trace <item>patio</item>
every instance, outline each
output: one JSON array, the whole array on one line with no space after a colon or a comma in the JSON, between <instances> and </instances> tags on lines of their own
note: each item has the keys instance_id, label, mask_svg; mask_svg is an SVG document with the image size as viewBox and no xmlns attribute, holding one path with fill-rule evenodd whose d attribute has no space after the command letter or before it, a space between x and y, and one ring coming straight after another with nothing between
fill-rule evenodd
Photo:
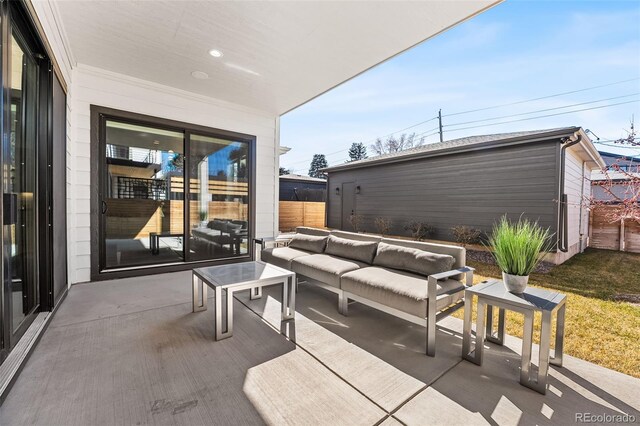
<instances>
[{"instance_id":1,"label":"patio","mask_svg":"<svg viewBox=\"0 0 640 426\"><path fill-rule=\"evenodd\" d=\"M296 321L286 329L291 341L280 334L279 290L275 286L265 290L263 299L250 301L245 291L235 299L235 336L219 342L213 342L211 298L209 312L191 313L190 272L168 274L77 285L73 286L0 409L2 424L302 424L568 424L576 422L576 412L598 415L630 414L640 419L640 380L565 355L564 368L551 367L549 391L545 397L518 384L520 340L509 336L503 348L489 343L482 368L460 359L462 321L449 317L439 323L437 355L433 359L424 355L424 329L358 304L351 305L348 318L337 313L335 295L310 285L300 284Z\"/></svg>"}]
</instances>

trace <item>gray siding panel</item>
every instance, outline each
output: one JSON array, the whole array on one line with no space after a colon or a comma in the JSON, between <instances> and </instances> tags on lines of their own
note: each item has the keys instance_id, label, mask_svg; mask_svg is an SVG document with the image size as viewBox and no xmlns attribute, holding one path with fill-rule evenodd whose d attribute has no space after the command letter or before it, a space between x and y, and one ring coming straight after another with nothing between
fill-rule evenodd
<instances>
[{"instance_id":1,"label":"gray siding panel","mask_svg":"<svg viewBox=\"0 0 640 426\"><path fill-rule=\"evenodd\" d=\"M365 230L375 232L373 221L378 216L388 217L393 221L392 234L405 235L404 226L411 220L424 221L436 227L435 239L452 240L450 228L456 225L468 225L488 232L497 219L505 213L512 218L517 218L522 214L556 231L558 177L557 164L557 140L552 140L462 153L350 170L331 172L328 181L327 225L332 228L341 228L341 197L334 191L345 182L354 182L362 188L356 198L356 212L365 216ZM350 226L346 224L343 228L349 230Z\"/></svg>"}]
</instances>

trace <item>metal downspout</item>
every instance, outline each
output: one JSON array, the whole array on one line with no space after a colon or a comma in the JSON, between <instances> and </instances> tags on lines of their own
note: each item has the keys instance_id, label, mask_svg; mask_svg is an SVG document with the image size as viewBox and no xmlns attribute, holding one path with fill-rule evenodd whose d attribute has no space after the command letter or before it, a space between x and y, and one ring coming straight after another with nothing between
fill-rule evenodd
<instances>
[{"instance_id":1,"label":"metal downspout","mask_svg":"<svg viewBox=\"0 0 640 426\"><path fill-rule=\"evenodd\" d=\"M560 177L559 200L559 206L557 242L558 249L562 252L568 252L567 242L568 238L567 213L568 210L567 205L567 197L564 192L565 186L565 177L566 149L581 142L582 137L579 133L576 140L570 141L568 138L563 140L562 143L560 158L561 163L560 166Z\"/></svg>"}]
</instances>

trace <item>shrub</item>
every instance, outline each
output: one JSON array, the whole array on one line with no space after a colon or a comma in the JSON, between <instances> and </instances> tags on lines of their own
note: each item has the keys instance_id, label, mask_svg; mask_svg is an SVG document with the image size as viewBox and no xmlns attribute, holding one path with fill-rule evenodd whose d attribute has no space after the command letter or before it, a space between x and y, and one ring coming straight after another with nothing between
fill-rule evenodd
<instances>
[{"instance_id":1,"label":"shrub","mask_svg":"<svg viewBox=\"0 0 640 426\"><path fill-rule=\"evenodd\" d=\"M517 223L511 223L504 215L496 225L494 225L492 233L489 238L489 244L496 262L502 271L511 275L526 276L530 274L542 259L546 251L550 250L552 244L550 230L542 228L535 222L520 218Z\"/></svg>"},{"instance_id":2,"label":"shrub","mask_svg":"<svg viewBox=\"0 0 640 426\"><path fill-rule=\"evenodd\" d=\"M418 221L410 221L404 228L405 230L410 232L413 238L418 241L422 241L431 235L435 232L435 228L427 223Z\"/></svg>"},{"instance_id":3,"label":"shrub","mask_svg":"<svg viewBox=\"0 0 640 426\"><path fill-rule=\"evenodd\" d=\"M360 232L362 225L364 221L364 215L354 214L350 215L348 220L352 227L355 232Z\"/></svg>"},{"instance_id":4,"label":"shrub","mask_svg":"<svg viewBox=\"0 0 640 426\"><path fill-rule=\"evenodd\" d=\"M376 217L374 221L374 224L379 234L383 236L388 235L390 231L392 221L388 218L382 217Z\"/></svg>"},{"instance_id":5,"label":"shrub","mask_svg":"<svg viewBox=\"0 0 640 426\"><path fill-rule=\"evenodd\" d=\"M456 241L466 248L470 244L475 244L479 242L481 234L480 230L463 225L459 225L451 228L453 234Z\"/></svg>"}]
</instances>

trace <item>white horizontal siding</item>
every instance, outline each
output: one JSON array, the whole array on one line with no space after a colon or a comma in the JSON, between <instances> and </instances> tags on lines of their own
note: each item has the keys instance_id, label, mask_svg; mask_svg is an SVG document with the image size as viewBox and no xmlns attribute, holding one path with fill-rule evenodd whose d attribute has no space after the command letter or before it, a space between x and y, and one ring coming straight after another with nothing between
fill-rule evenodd
<instances>
[{"instance_id":1,"label":"white horizontal siding","mask_svg":"<svg viewBox=\"0 0 640 426\"><path fill-rule=\"evenodd\" d=\"M86 67L79 66L73 70L71 88L74 94L71 104L72 110L69 171L73 195L69 208L70 247L69 256L72 267L70 278L73 282L81 282L90 280L90 198L92 190L90 186L90 136L91 132L90 106L94 105L112 108L257 136L256 212L256 235L261 236L273 236L277 228L276 206L277 196L276 180L278 164L275 130L276 117L256 111L212 99L207 99L190 94L180 93L173 89Z\"/></svg>"},{"instance_id":2,"label":"white horizontal siding","mask_svg":"<svg viewBox=\"0 0 640 426\"><path fill-rule=\"evenodd\" d=\"M582 235L584 241L588 234L588 228L589 212L585 205L586 199L584 198L589 196L590 184L585 178L589 178L590 174L590 170L585 167L584 161L578 155L576 150L570 148L566 150L565 163L565 184L564 191L567 196L567 209L568 239L567 246L570 247L579 243Z\"/></svg>"}]
</instances>

